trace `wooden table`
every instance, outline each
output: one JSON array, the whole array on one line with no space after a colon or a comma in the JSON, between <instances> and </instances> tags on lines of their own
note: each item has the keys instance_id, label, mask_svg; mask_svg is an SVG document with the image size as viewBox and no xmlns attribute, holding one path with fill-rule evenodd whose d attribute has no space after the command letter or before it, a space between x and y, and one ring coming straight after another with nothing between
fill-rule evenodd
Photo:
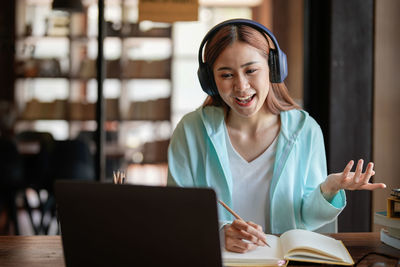
<instances>
[{"instance_id":1,"label":"wooden table","mask_svg":"<svg viewBox=\"0 0 400 267\"><path fill-rule=\"evenodd\" d=\"M335 238L335 239L342 240L352 257L355 263L364 256L372 252L389 255L393 257L400 258L400 250L396 249L385 244L380 241L380 232L364 232L362 233L343 233L331 234L329 235ZM377 255L368 255L365 259L360 262L357 266L371 266L375 263L386 263L385 267L394 266L399 266L398 261L396 260ZM384 266L379 264L375 267L382 267Z\"/></svg>"},{"instance_id":2,"label":"wooden table","mask_svg":"<svg viewBox=\"0 0 400 267\"><path fill-rule=\"evenodd\" d=\"M9 266L18 267L26 266L33 267L39 267L53 266L51 267L65 266L60 236L0 236L0 266L5 267ZM374 252L386 254L396 257L400 257L400 250L395 249L380 242L378 231L372 233L345 233L331 234L332 237L342 240L348 249L354 260L356 262L364 255L370 252ZM375 255L370 255L357 266L370 266L374 263L379 262L384 262L387 266L396 266L398 261ZM311 266L314 264L303 264L291 261L290 266Z\"/></svg>"},{"instance_id":3,"label":"wooden table","mask_svg":"<svg viewBox=\"0 0 400 267\"><path fill-rule=\"evenodd\" d=\"M13 266L19 267L26 266L38 267L41 266L45 267L47 266L52 267L65 266L61 240L60 236L0 236L0 267Z\"/></svg>"}]
</instances>

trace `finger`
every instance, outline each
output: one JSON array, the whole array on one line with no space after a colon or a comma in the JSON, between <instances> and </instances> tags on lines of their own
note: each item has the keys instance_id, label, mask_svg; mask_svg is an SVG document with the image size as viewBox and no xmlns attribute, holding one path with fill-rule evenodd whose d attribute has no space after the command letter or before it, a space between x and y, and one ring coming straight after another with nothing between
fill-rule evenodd
<instances>
[{"instance_id":1,"label":"finger","mask_svg":"<svg viewBox=\"0 0 400 267\"><path fill-rule=\"evenodd\" d=\"M236 245L233 245L225 248L228 250L238 253L245 253L256 248L257 246L249 244L252 246L250 246L246 248L247 247L242 247L235 244Z\"/></svg>"},{"instance_id":2,"label":"finger","mask_svg":"<svg viewBox=\"0 0 400 267\"><path fill-rule=\"evenodd\" d=\"M253 243L244 241L242 240L237 240L239 241L235 242L234 246L242 249L245 251L255 250L254 249L258 246L254 244Z\"/></svg>"},{"instance_id":3,"label":"finger","mask_svg":"<svg viewBox=\"0 0 400 267\"><path fill-rule=\"evenodd\" d=\"M371 162L369 162L367 166L367 168L365 172L362 176L361 182L365 184L367 184L369 181L372 175L372 172L374 164Z\"/></svg>"},{"instance_id":4,"label":"finger","mask_svg":"<svg viewBox=\"0 0 400 267\"><path fill-rule=\"evenodd\" d=\"M354 164L354 161L352 160L350 160L346 166L342 174L342 177L345 178L348 176Z\"/></svg>"},{"instance_id":5,"label":"finger","mask_svg":"<svg viewBox=\"0 0 400 267\"><path fill-rule=\"evenodd\" d=\"M358 183L360 179L360 176L362 172L363 163L364 163L363 159L360 159L357 164L357 165L354 177L353 178L355 183Z\"/></svg>"},{"instance_id":6,"label":"finger","mask_svg":"<svg viewBox=\"0 0 400 267\"><path fill-rule=\"evenodd\" d=\"M232 229L227 229L225 232L225 236L234 239L245 239L249 238L250 234L244 231L236 229L237 228L230 228Z\"/></svg>"},{"instance_id":7,"label":"finger","mask_svg":"<svg viewBox=\"0 0 400 267\"><path fill-rule=\"evenodd\" d=\"M247 239L253 242L258 244L263 245L263 242L260 242L260 240L266 242L266 237L264 232L262 231L262 227L253 223L256 227L251 226L253 225L248 224L247 223L247 228L243 229L243 231L250 234L251 235L250 239L246 238ZM260 230L256 228L260 228L261 230Z\"/></svg>"},{"instance_id":8,"label":"finger","mask_svg":"<svg viewBox=\"0 0 400 267\"><path fill-rule=\"evenodd\" d=\"M386 185L383 183L372 183L374 184L368 183L370 184L365 184L360 187L360 189L366 190L370 190L381 189L386 188Z\"/></svg>"},{"instance_id":9,"label":"finger","mask_svg":"<svg viewBox=\"0 0 400 267\"><path fill-rule=\"evenodd\" d=\"M240 231L232 232L232 235L236 238L244 239L249 241L255 244L263 245L262 241L266 241L266 239L265 234L249 224L241 220L235 220L232 224L232 226L238 230Z\"/></svg>"},{"instance_id":10,"label":"finger","mask_svg":"<svg viewBox=\"0 0 400 267\"><path fill-rule=\"evenodd\" d=\"M240 239L246 240L254 244L259 244L261 245L263 243L260 243L259 238L255 235L243 230L241 230L237 233L235 233L235 238Z\"/></svg>"},{"instance_id":11,"label":"finger","mask_svg":"<svg viewBox=\"0 0 400 267\"><path fill-rule=\"evenodd\" d=\"M244 241L242 236L234 234L238 232L235 228L231 227L232 228L230 231L226 231L225 234L225 248L229 250L233 250L237 252L241 252L242 253L253 249L258 246L248 241Z\"/></svg>"},{"instance_id":12,"label":"finger","mask_svg":"<svg viewBox=\"0 0 400 267\"><path fill-rule=\"evenodd\" d=\"M240 232L242 230L240 230L236 228L231 225L226 225L224 228L225 236L228 237L235 238L239 238Z\"/></svg>"},{"instance_id":13,"label":"finger","mask_svg":"<svg viewBox=\"0 0 400 267\"><path fill-rule=\"evenodd\" d=\"M245 251L245 250L241 248L236 246L231 246L233 247L226 246L225 248L229 251L235 252L238 253L244 253L248 251Z\"/></svg>"},{"instance_id":14,"label":"finger","mask_svg":"<svg viewBox=\"0 0 400 267\"><path fill-rule=\"evenodd\" d=\"M241 230L248 231L249 228L251 228L253 227L246 222L242 220L237 219L233 221L231 225L237 229Z\"/></svg>"},{"instance_id":15,"label":"finger","mask_svg":"<svg viewBox=\"0 0 400 267\"><path fill-rule=\"evenodd\" d=\"M237 219L233 221L231 225L231 226L241 230L244 230L247 226L248 228L248 224L245 221Z\"/></svg>"},{"instance_id":16,"label":"finger","mask_svg":"<svg viewBox=\"0 0 400 267\"><path fill-rule=\"evenodd\" d=\"M257 244L263 246L267 243L266 236L261 226L253 222L249 221L250 222L246 222L249 224L258 231L257 238L259 238ZM261 238L260 236L261 234Z\"/></svg>"},{"instance_id":17,"label":"finger","mask_svg":"<svg viewBox=\"0 0 400 267\"><path fill-rule=\"evenodd\" d=\"M230 226L226 226L225 229L225 236L229 238L241 240L241 239L245 239L251 242L257 242L257 238L246 231L242 229L244 229L240 223L236 223L234 226L233 222Z\"/></svg>"},{"instance_id":18,"label":"finger","mask_svg":"<svg viewBox=\"0 0 400 267\"><path fill-rule=\"evenodd\" d=\"M262 226L259 225L251 221L248 221L247 223L256 229L260 231L263 231Z\"/></svg>"}]
</instances>

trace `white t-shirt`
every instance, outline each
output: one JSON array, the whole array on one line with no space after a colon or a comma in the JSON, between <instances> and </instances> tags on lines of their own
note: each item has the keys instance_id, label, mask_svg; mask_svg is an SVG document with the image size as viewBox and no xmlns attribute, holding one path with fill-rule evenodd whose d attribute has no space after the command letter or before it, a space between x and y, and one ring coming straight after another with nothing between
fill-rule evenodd
<instances>
[{"instance_id":1,"label":"white t-shirt","mask_svg":"<svg viewBox=\"0 0 400 267\"><path fill-rule=\"evenodd\" d=\"M262 226L265 232L270 232L269 206L269 190L273 172L273 166L275 160L277 137L273 142L262 154L252 161L248 162L236 151L231 142L227 130L226 130L228 138L227 139L227 146L228 154L233 181L233 191L232 193L233 205L232 209L241 216L244 220L253 222Z\"/></svg>"}]
</instances>

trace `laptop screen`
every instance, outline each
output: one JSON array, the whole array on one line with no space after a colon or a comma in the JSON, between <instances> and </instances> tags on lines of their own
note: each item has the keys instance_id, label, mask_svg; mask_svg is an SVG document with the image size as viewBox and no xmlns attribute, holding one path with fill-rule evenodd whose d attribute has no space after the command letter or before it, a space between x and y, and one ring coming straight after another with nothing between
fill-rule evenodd
<instances>
[{"instance_id":1,"label":"laptop screen","mask_svg":"<svg viewBox=\"0 0 400 267\"><path fill-rule=\"evenodd\" d=\"M61 232L66 266L215 266L222 267L218 228L218 222L215 192L211 189L147 186L125 184L121 185L76 181L59 181L55 182L55 191L58 215L61 226Z\"/></svg>"}]
</instances>

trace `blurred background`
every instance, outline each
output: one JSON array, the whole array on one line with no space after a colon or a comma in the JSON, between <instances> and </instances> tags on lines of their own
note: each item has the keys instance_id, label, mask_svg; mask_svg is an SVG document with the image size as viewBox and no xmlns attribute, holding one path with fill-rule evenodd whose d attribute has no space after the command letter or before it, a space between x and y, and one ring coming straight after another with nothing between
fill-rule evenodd
<instances>
[{"instance_id":1,"label":"blurred background","mask_svg":"<svg viewBox=\"0 0 400 267\"><path fill-rule=\"evenodd\" d=\"M230 18L249 18L264 24L273 31L281 47L288 57L289 75L285 82L293 98L319 122L324 132L329 172L341 172L349 159L375 161L376 181L387 183L388 189L375 192L348 192L348 206L339 219L339 231L375 231L372 219L373 212L386 209L386 200L391 188L400 188L400 181L397 172L400 144L399 138L400 84L398 72L400 68L399 36L400 18L400 2L396 0L336 0L327 1L305 0L253 0L245 1L199 0L196 7L196 18L181 21L172 17L167 21L139 20L140 0L105 0L103 10L97 0L63 1L72 5L69 11L54 8L53 0L8 0L1 3L0 22L0 234L58 234L52 185L55 179L81 179L111 182L113 170L125 170L129 184L165 185L167 174L167 147L172 131L182 116L201 105L206 96L201 89L197 77L199 45L205 33L215 24ZM103 50L104 77L98 77L98 48ZM102 19L104 33L99 37L99 23ZM103 94L99 98L99 82Z\"/></svg>"}]
</instances>

